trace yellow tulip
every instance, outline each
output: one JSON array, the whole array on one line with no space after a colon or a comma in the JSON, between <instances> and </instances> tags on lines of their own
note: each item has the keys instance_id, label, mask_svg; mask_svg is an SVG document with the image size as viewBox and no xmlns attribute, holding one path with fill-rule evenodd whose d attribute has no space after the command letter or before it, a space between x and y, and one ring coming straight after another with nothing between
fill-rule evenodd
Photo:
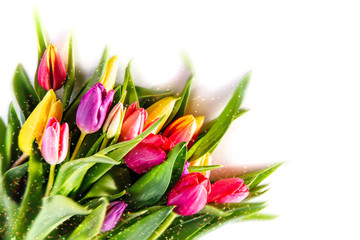
<instances>
[{"instance_id":1,"label":"yellow tulip","mask_svg":"<svg viewBox=\"0 0 360 240\"><path fill-rule=\"evenodd\" d=\"M115 55L107 61L106 67L104 72L100 81L104 86L107 92L113 89L115 82L118 69L118 60L117 55Z\"/></svg>"},{"instance_id":2,"label":"yellow tulip","mask_svg":"<svg viewBox=\"0 0 360 240\"><path fill-rule=\"evenodd\" d=\"M208 153L206 153L206 154L194 161L190 163L190 166L204 166L211 165L212 163L212 158L210 154ZM210 171L205 172L201 173L202 174L207 177L209 177L210 173Z\"/></svg>"},{"instance_id":3,"label":"yellow tulip","mask_svg":"<svg viewBox=\"0 0 360 240\"><path fill-rule=\"evenodd\" d=\"M159 125L156 129L154 133L157 134L161 129L166 122L170 115L176 102L179 98L171 97L165 97L152 105L148 108L146 110L148 114L148 117L145 124L145 129L150 124L154 122L155 120L160 118L165 115L165 116Z\"/></svg>"},{"instance_id":4,"label":"yellow tulip","mask_svg":"<svg viewBox=\"0 0 360 240\"><path fill-rule=\"evenodd\" d=\"M52 117L56 117L58 121L61 121L62 113L62 106L60 101L56 102L56 96L53 90L51 88L42 100L33 111L27 119L21 129L19 133L18 141L19 147L24 154L30 155L32 150L32 144L35 138L40 143L44 131L48 120Z\"/></svg>"}]
</instances>

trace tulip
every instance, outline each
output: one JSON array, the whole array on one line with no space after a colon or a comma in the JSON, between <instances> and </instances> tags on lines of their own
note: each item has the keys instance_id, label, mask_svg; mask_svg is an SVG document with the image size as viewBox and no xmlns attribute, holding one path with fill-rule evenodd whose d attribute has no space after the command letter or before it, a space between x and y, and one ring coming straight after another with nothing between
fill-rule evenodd
<instances>
[{"instance_id":1,"label":"tulip","mask_svg":"<svg viewBox=\"0 0 360 240\"><path fill-rule=\"evenodd\" d=\"M106 65L105 70L100 81L104 86L107 92L113 89L115 82L118 69L118 59L116 54L115 56L114 56L108 60Z\"/></svg>"},{"instance_id":2,"label":"tulip","mask_svg":"<svg viewBox=\"0 0 360 240\"><path fill-rule=\"evenodd\" d=\"M79 128L81 132L86 134L93 133L99 130L103 124L112 102L114 94L114 91L112 90L107 93L104 87L101 83L97 83L83 96L78 107L76 115L76 123Z\"/></svg>"},{"instance_id":3,"label":"tulip","mask_svg":"<svg viewBox=\"0 0 360 240\"><path fill-rule=\"evenodd\" d=\"M212 158L210 154L211 153L207 153L205 154L201 157L194 161L190 163L190 166L204 166L211 165L212 161ZM205 171L207 172L202 172L202 174L208 178L209 178L210 174L210 171Z\"/></svg>"},{"instance_id":4,"label":"tulip","mask_svg":"<svg viewBox=\"0 0 360 240\"><path fill-rule=\"evenodd\" d=\"M183 216L195 214L199 212L205 205L207 201L208 194L211 188L209 180L201 174L196 172L194 172L187 175L181 177L179 181L175 184L174 188L170 192L168 198L167 206L175 206L174 212Z\"/></svg>"},{"instance_id":5,"label":"tulip","mask_svg":"<svg viewBox=\"0 0 360 240\"><path fill-rule=\"evenodd\" d=\"M48 91L51 89L56 90L60 89L64 84L66 80L66 71L65 66L60 57L59 53L54 45L50 44L45 51L42 57L38 70L38 79L39 85L43 88Z\"/></svg>"},{"instance_id":6,"label":"tulip","mask_svg":"<svg viewBox=\"0 0 360 240\"><path fill-rule=\"evenodd\" d=\"M128 167L137 173L140 174L147 172L153 167L160 164L164 162L167 158L166 152L168 152L173 146L171 142L169 144L168 140L159 135L151 134L142 141L135 147L124 157L125 163Z\"/></svg>"},{"instance_id":7,"label":"tulip","mask_svg":"<svg viewBox=\"0 0 360 240\"><path fill-rule=\"evenodd\" d=\"M189 174L189 172L188 168L190 165L191 164L187 161L185 161L185 163L182 175L180 176L184 176Z\"/></svg>"},{"instance_id":8,"label":"tulip","mask_svg":"<svg viewBox=\"0 0 360 240\"><path fill-rule=\"evenodd\" d=\"M123 111L123 106L121 102L119 102L119 103L115 105L108 115L103 126L103 133L107 132L106 137L107 138L109 139L114 137L119 127L121 122L121 118Z\"/></svg>"},{"instance_id":9,"label":"tulip","mask_svg":"<svg viewBox=\"0 0 360 240\"><path fill-rule=\"evenodd\" d=\"M26 120L19 133L18 140L19 147L23 153L29 156L31 154L33 141L36 139L40 146L41 138L42 140L43 133L50 118L55 117L60 123L62 115L62 109L61 102L56 102L56 97L54 91L50 89L47 93L42 100L36 107L30 115Z\"/></svg>"},{"instance_id":10,"label":"tulip","mask_svg":"<svg viewBox=\"0 0 360 240\"><path fill-rule=\"evenodd\" d=\"M121 217L124 211L127 206L127 204L121 201L114 201L109 204L105 218L102 225L101 230L103 232L108 231L114 228Z\"/></svg>"},{"instance_id":11,"label":"tulip","mask_svg":"<svg viewBox=\"0 0 360 240\"><path fill-rule=\"evenodd\" d=\"M146 128L157 120L164 116L165 116L158 126L154 132L156 134L161 130L163 126L166 122L170 115L176 102L179 98L171 97L165 97L152 105L148 108L145 110L147 111L149 116L148 117L145 124L145 128Z\"/></svg>"},{"instance_id":12,"label":"tulip","mask_svg":"<svg viewBox=\"0 0 360 240\"><path fill-rule=\"evenodd\" d=\"M202 125L203 117L198 118L201 120L202 118L202 122L196 119L191 115L186 115L184 116L179 118L169 125L165 130L163 134L163 136L168 138L173 141L174 145L175 145L181 142L188 142L193 139L194 136L199 132Z\"/></svg>"},{"instance_id":13,"label":"tulip","mask_svg":"<svg viewBox=\"0 0 360 240\"><path fill-rule=\"evenodd\" d=\"M236 203L240 202L246 198L248 196L249 192L247 185L245 185L243 180L239 178L231 178L227 179L222 179L216 182L211 185L211 191L209 195L208 196L208 202L227 203Z\"/></svg>"},{"instance_id":14,"label":"tulip","mask_svg":"<svg viewBox=\"0 0 360 240\"><path fill-rule=\"evenodd\" d=\"M190 141L188 145L188 149L189 148L195 143L196 138L197 138L204 123L204 116L199 116L195 118L196 123L197 127L197 128L193 135L191 140Z\"/></svg>"},{"instance_id":15,"label":"tulip","mask_svg":"<svg viewBox=\"0 0 360 240\"><path fill-rule=\"evenodd\" d=\"M125 141L130 140L134 138L143 132L145 123L148 115L146 111L142 108L136 109L136 102L134 102L127 110L125 115L124 120L121 131L120 138L121 141Z\"/></svg>"},{"instance_id":16,"label":"tulip","mask_svg":"<svg viewBox=\"0 0 360 240\"><path fill-rule=\"evenodd\" d=\"M66 158L68 150L69 140L69 127L67 122L60 126L60 124L56 118L51 118L48 123L43 136L43 140L41 146L41 151L42 155L46 162L47 162L51 165L59 164Z\"/></svg>"}]
</instances>

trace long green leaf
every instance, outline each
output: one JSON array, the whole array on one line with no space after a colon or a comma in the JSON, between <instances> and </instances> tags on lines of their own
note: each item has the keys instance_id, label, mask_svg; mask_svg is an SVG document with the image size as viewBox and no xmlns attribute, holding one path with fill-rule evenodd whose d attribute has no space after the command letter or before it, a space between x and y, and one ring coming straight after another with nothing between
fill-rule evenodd
<instances>
[{"instance_id":1,"label":"long green leaf","mask_svg":"<svg viewBox=\"0 0 360 240\"><path fill-rule=\"evenodd\" d=\"M124 79L123 90L124 92L126 89L126 93L125 104L129 105L136 101L137 102L137 106L138 108L140 107L137 92L133 81L132 78L130 70L131 64L131 60L128 64L128 66L126 67Z\"/></svg>"},{"instance_id":2,"label":"long green leaf","mask_svg":"<svg viewBox=\"0 0 360 240\"><path fill-rule=\"evenodd\" d=\"M74 88L75 80L75 59L73 45L73 40L72 35L71 33L69 40L68 55L67 72L67 76L65 84L64 83L63 99L62 104L63 102L63 108L66 109L66 108L70 102L70 99Z\"/></svg>"},{"instance_id":3,"label":"long green leaf","mask_svg":"<svg viewBox=\"0 0 360 240\"><path fill-rule=\"evenodd\" d=\"M172 91L166 91L158 90L147 88L142 87L138 86L135 86L136 91L138 98L158 97L163 96L171 95Z\"/></svg>"},{"instance_id":4,"label":"long green leaf","mask_svg":"<svg viewBox=\"0 0 360 240\"><path fill-rule=\"evenodd\" d=\"M90 239L99 234L105 217L108 204L109 204L105 197L101 199L102 203L102 204L93 210L80 224L72 233L67 239L69 240L73 240Z\"/></svg>"},{"instance_id":5,"label":"long green leaf","mask_svg":"<svg viewBox=\"0 0 360 240\"><path fill-rule=\"evenodd\" d=\"M20 186L21 180L26 174L28 171L28 163L24 163L16 167L14 167L10 169L4 174L3 179L4 193L5 193L13 198L14 198L14 195L18 195L19 194L18 190Z\"/></svg>"},{"instance_id":6,"label":"long green leaf","mask_svg":"<svg viewBox=\"0 0 360 240\"><path fill-rule=\"evenodd\" d=\"M5 173L6 169L7 170L8 163L6 158L5 147L6 128L6 126L2 118L0 116L0 178L4 172Z\"/></svg>"},{"instance_id":7,"label":"long green leaf","mask_svg":"<svg viewBox=\"0 0 360 240\"><path fill-rule=\"evenodd\" d=\"M204 172L219 168L223 167L223 165L207 165L205 166L189 166L188 169L190 173L193 172Z\"/></svg>"},{"instance_id":8,"label":"long green leaf","mask_svg":"<svg viewBox=\"0 0 360 240\"><path fill-rule=\"evenodd\" d=\"M30 225L40 209L41 203L41 199L43 195L43 187L44 177L43 179L44 172L43 165L41 161L42 157L40 151L36 142L34 141L31 154L29 159L28 176L26 188L19 212L18 217L22 221L18 221L15 228L18 235L24 237Z\"/></svg>"},{"instance_id":9,"label":"long green leaf","mask_svg":"<svg viewBox=\"0 0 360 240\"><path fill-rule=\"evenodd\" d=\"M147 239L151 236L164 220L168 217L171 212L173 208L171 205L170 207L166 207L159 210L141 219L134 224L128 227L124 230L118 233L111 238L111 239L118 240L141 239Z\"/></svg>"},{"instance_id":10,"label":"long green leaf","mask_svg":"<svg viewBox=\"0 0 360 240\"><path fill-rule=\"evenodd\" d=\"M177 158L184 158L183 153L183 149L187 147L185 143L179 143L170 151L168 155L168 159L163 163L152 168L149 172L145 174L134 184L128 189L128 196L126 199L130 206L137 209L157 203L165 193L169 186L172 174L174 164Z\"/></svg>"},{"instance_id":11,"label":"long green leaf","mask_svg":"<svg viewBox=\"0 0 360 240\"><path fill-rule=\"evenodd\" d=\"M21 64L17 65L15 73L13 79L13 87L15 95L16 98L21 110L25 117L26 120L28 117L35 108L39 102L39 101L35 92L34 88L33 88L27 75Z\"/></svg>"},{"instance_id":12,"label":"long green leaf","mask_svg":"<svg viewBox=\"0 0 360 240\"><path fill-rule=\"evenodd\" d=\"M74 99L68 106L65 110L64 113L63 117L63 121L68 123L69 124L69 128L71 129L75 126L76 114L77 109L80 102L82 98L90 88L94 86L97 82L98 83L105 69L106 64L108 56L108 48L106 47L103 52L102 56L98 65L93 75L88 79L84 85L84 86L78 93Z\"/></svg>"},{"instance_id":13,"label":"long green leaf","mask_svg":"<svg viewBox=\"0 0 360 240\"><path fill-rule=\"evenodd\" d=\"M105 163L111 165L115 165L119 163L103 155L97 154L90 157L75 160L67 162L61 166L56 178L54 185L51 192L51 195L67 195L81 184L82 180L88 169L96 163Z\"/></svg>"},{"instance_id":14,"label":"long green leaf","mask_svg":"<svg viewBox=\"0 0 360 240\"><path fill-rule=\"evenodd\" d=\"M75 215L85 215L89 214L90 210L88 210L72 200L72 199L59 195L49 197L42 199L42 207L39 213L35 219L26 237L26 240L38 240L45 239L47 235L63 222L71 217Z\"/></svg>"},{"instance_id":15,"label":"long green leaf","mask_svg":"<svg viewBox=\"0 0 360 240\"><path fill-rule=\"evenodd\" d=\"M203 138L201 142L196 151L191 158L190 161L194 161L208 152L213 152L226 132L237 113L240 106L244 97L244 94L250 79L250 72L243 77L243 78L236 89L232 97L227 105L215 123Z\"/></svg>"},{"instance_id":16,"label":"long green leaf","mask_svg":"<svg viewBox=\"0 0 360 240\"><path fill-rule=\"evenodd\" d=\"M4 169L5 169L9 168L10 164L15 161L18 157L20 157L21 153L18 147L18 137L21 126L20 121L14 108L13 103L11 103L9 108L8 117L8 125L6 131L5 144L6 163L5 161L3 162L4 166L3 165Z\"/></svg>"}]
</instances>

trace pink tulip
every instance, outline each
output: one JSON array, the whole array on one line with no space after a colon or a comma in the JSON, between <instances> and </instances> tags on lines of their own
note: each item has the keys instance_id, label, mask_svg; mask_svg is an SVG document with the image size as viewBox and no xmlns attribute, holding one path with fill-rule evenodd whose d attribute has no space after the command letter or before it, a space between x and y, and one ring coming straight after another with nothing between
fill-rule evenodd
<instances>
[{"instance_id":1,"label":"pink tulip","mask_svg":"<svg viewBox=\"0 0 360 240\"><path fill-rule=\"evenodd\" d=\"M64 84L66 80L66 71L65 66L60 57L59 53L54 45L50 44L45 51L42 57L38 70L38 82L41 87L48 91L51 89L56 90L60 89Z\"/></svg>"},{"instance_id":2,"label":"pink tulip","mask_svg":"<svg viewBox=\"0 0 360 240\"><path fill-rule=\"evenodd\" d=\"M171 142L159 135L151 134L143 140L124 157L126 165L131 169L137 173L140 174L147 172L153 167L162 163L168 158L166 154L173 146Z\"/></svg>"},{"instance_id":3,"label":"pink tulip","mask_svg":"<svg viewBox=\"0 0 360 240\"><path fill-rule=\"evenodd\" d=\"M188 167L190 166L190 163L187 161L186 160L183 171L182 176L188 175L189 173Z\"/></svg>"},{"instance_id":4,"label":"pink tulip","mask_svg":"<svg viewBox=\"0 0 360 240\"><path fill-rule=\"evenodd\" d=\"M245 185L243 180L239 178L231 178L227 179L222 179L216 182L211 185L211 191L209 195L208 196L208 202L227 203L237 203L242 201L243 200L248 196L249 192L247 185Z\"/></svg>"},{"instance_id":5,"label":"pink tulip","mask_svg":"<svg viewBox=\"0 0 360 240\"><path fill-rule=\"evenodd\" d=\"M211 188L209 180L201 174L196 172L194 172L182 177L181 178L170 192L168 198L167 206L176 206L173 211L184 216L191 215L199 212L205 205L207 201L208 194Z\"/></svg>"},{"instance_id":6,"label":"pink tulip","mask_svg":"<svg viewBox=\"0 0 360 240\"><path fill-rule=\"evenodd\" d=\"M55 118L51 118L49 121L44 133L41 146L41 151L42 155L47 162L52 165L58 164L62 162L66 157L68 152L69 140L69 128L67 123L64 123L61 127L59 122Z\"/></svg>"},{"instance_id":7,"label":"pink tulip","mask_svg":"<svg viewBox=\"0 0 360 240\"><path fill-rule=\"evenodd\" d=\"M120 138L121 141L125 141L130 140L134 138L143 132L144 126L145 123L148 115L146 111L142 108L136 109L136 102L134 102L127 110L125 114L124 120L121 131Z\"/></svg>"}]
</instances>

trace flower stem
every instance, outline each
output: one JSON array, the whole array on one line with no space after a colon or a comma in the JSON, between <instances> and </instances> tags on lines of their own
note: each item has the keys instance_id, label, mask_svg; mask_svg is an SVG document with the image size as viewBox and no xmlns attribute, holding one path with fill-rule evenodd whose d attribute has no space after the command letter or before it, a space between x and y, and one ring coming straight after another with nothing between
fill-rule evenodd
<instances>
[{"instance_id":1,"label":"flower stem","mask_svg":"<svg viewBox=\"0 0 360 240\"><path fill-rule=\"evenodd\" d=\"M48 182L46 190L45 197L48 197L52 188L54 181L54 177L56 165L52 165L51 164L50 169L49 175Z\"/></svg>"},{"instance_id":2,"label":"flower stem","mask_svg":"<svg viewBox=\"0 0 360 240\"><path fill-rule=\"evenodd\" d=\"M149 239L150 240L155 240L163 234L165 230L169 227L175 218L178 217L178 214L171 212L167 219L164 222L153 234Z\"/></svg>"},{"instance_id":3,"label":"flower stem","mask_svg":"<svg viewBox=\"0 0 360 240\"><path fill-rule=\"evenodd\" d=\"M29 156L27 154L23 153L13 164L11 167L12 168L13 168L23 163Z\"/></svg>"},{"instance_id":4,"label":"flower stem","mask_svg":"<svg viewBox=\"0 0 360 240\"><path fill-rule=\"evenodd\" d=\"M79 150L84 139L87 134L82 132L81 133L81 134L78 141L73 153L71 158L70 161L74 160L76 157Z\"/></svg>"},{"instance_id":5,"label":"flower stem","mask_svg":"<svg viewBox=\"0 0 360 240\"><path fill-rule=\"evenodd\" d=\"M100 150L103 150L107 145L109 140L105 135L105 138L103 139L102 146L101 144Z\"/></svg>"}]
</instances>

